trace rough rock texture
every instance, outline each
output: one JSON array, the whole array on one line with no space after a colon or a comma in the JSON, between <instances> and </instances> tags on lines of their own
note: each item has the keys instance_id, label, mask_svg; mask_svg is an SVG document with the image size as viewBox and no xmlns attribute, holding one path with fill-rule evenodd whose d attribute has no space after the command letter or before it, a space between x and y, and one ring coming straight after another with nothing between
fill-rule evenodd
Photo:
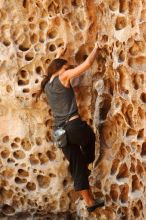
<instances>
[{"instance_id":1,"label":"rough rock texture","mask_svg":"<svg viewBox=\"0 0 146 220\"><path fill-rule=\"evenodd\" d=\"M118 220L132 220L137 219L142 220L146 219L146 135L145 131L146 125L145 119L146 113L146 81L145 77L146 67L146 0L34 0L0 0L0 94L0 185L0 219L76 219L77 214L81 219ZM59 47L67 44L67 50L64 57L68 59L70 63L79 64L86 58L92 49L97 38L101 45L95 62L91 69L75 82L75 89L81 116L94 128L97 138L97 148L96 159L90 181L95 196L103 196L106 200L106 206L89 216L82 201L78 199L78 195L74 193L71 178L68 172L68 163L61 152L53 146L51 139L52 116L44 94L39 102L35 102L36 92L51 60L55 57ZM99 146L102 148L99 155Z\"/></svg>"}]
</instances>

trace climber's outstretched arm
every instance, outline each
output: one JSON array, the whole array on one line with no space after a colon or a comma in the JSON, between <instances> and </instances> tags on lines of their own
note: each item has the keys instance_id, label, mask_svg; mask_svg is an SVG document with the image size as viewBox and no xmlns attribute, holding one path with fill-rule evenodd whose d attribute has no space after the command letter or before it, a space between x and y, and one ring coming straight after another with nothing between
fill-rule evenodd
<instances>
[{"instance_id":1,"label":"climber's outstretched arm","mask_svg":"<svg viewBox=\"0 0 146 220\"><path fill-rule=\"evenodd\" d=\"M96 43L94 48L84 62L76 67L72 69L67 70L63 73L61 78L63 78L69 81L74 78L79 76L83 73L88 69L90 68L90 67L93 63L95 59L97 51L98 46L97 43Z\"/></svg>"}]
</instances>

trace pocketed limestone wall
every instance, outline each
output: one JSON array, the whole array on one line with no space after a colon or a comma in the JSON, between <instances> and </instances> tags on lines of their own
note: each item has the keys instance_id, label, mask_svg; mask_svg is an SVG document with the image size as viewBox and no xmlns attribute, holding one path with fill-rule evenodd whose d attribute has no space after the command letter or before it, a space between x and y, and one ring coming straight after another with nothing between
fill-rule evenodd
<instances>
[{"instance_id":1,"label":"pocketed limestone wall","mask_svg":"<svg viewBox=\"0 0 146 220\"><path fill-rule=\"evenodd\" d=\"M146 219L146 129L146 0L55 0L0 0L0 112L0 219L77 219L78 215L80 219L141 220ZM87 72L74 82L74 87L76 94L80 115L93 127L97 137L96 158L90 179L90 183L95 197L104 197L106 202L105 208L98 209L90 216L86 211L84 204L74 192L71 176L68 171L68 163L61 152L52 143L51 136L53 120L51 111L44 94L38 102L35 102L36 93L39 89L40 83L46 73L48 65L55 57L59 48L64 45L67 49L64 56L71 63L76 65L84 61L94 46L96 39L100 45L95 62Z\"/></svg>"}]
</instances>

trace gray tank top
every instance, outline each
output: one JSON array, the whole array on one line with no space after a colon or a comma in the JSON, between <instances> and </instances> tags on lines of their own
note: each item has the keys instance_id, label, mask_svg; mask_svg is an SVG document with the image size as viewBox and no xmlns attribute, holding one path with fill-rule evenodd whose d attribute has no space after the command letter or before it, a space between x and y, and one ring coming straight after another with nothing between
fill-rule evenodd
<instances>
[{"instance_id":1,"label":"gray tank top","mask_svg":"<svg viewBox=\"0 0 146 220\"><path fill-rule=\"evenodd\" d=\"M55 127L59 127L63 125L69 118L78 113L78 109L77 106L74 92L72 86L69 88L64 87L61 83L58 76L56 76L53 80L52 82L48 82L45 86L44 90L47 96L48 102L52 110L55 121L54 122Z\"/></svg>"}]
</instances>

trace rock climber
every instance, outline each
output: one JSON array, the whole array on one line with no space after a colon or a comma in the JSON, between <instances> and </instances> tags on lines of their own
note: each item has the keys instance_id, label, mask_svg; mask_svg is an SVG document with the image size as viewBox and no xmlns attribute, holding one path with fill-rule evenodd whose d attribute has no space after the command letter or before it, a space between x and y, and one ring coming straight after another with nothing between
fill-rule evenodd
<instances>
[{"instance_id":1,"label":"rock climber","mask_svg":"<svg viewBox=\"0 0 146 220\"><path fill-rule=\"evenodd\" d=\"M51 62L48 68L46 77L42 80L41 84L41 88L37 97L39 97L42 92L45 92L47 99L52 111L54 118L54 131L60 127L63 127L65 131L67 140L67 144L61 148L65 156L69 162L69 167L74 183L74 189L79 192L83 199L87 208L88 212L92 212L98 207L104 206L104 200L100 198L94 199L93 195L90 188L88 179L89 173L88 165L94 161L95 157L95 135L92 129L86 122L82 120L79 114L75 96L73 88L71 84L72 79L78 77L91 67L96 57L98 45L96 42L94 48L84 62L73 68L68 62L67 60L60 58L60 55L57 55L55 59Z\"/></svg>"}]
</instances>

